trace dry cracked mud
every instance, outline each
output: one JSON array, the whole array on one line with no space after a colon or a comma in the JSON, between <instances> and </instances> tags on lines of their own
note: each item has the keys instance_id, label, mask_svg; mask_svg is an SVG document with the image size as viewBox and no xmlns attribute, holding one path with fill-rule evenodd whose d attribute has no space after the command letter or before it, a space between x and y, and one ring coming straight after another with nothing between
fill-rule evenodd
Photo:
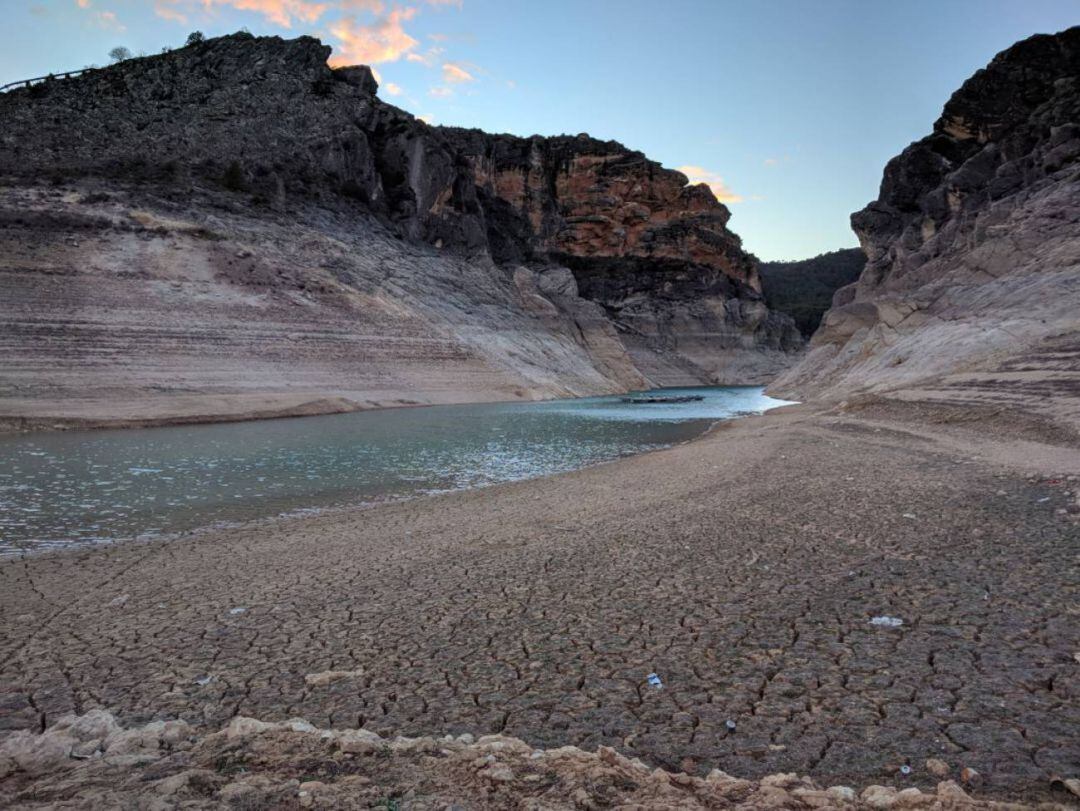
<instances>
[{"instance_id":1,"label":"dry cracked mud","mask_svg":"<svg viewBox=\"0 0 1080 811\"><path fill-rule=\"evenodd\" d=\"M729 424L691 444L565 475L399 504L203 533L165 542L133 543L11 560L0 564L0 725L7 730L48 728L66 714L107 707L126 725L173 718L213 731L240 715L275 721L299 716L322 728L365 728L385 736L501 733L540 747L610 747L653 766L705 776L714 767L746 779L794 771L823 785L884 783L932 790L939 780L977 772L965 787L984 797L1058 801L1051 779L1080 777L1080 527L1080 456L1074 443L929 421L893 420L880 404L869 415L795 408ZM879 616L900 618L899 628L870 623ZM945 775L931 773L927 759L945 761ZM655 671L664 687L650 688L646 677Z\"/></svg>"}]
</instances>

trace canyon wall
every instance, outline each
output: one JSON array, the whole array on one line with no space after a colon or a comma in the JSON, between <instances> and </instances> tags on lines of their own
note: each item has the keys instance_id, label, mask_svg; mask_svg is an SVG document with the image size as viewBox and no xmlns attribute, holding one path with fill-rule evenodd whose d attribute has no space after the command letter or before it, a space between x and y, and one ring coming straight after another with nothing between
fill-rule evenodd
<instances>
[{"instance_id":1,"label":"canyon wall","mask_svg":"<svg viewBox=\"0 0 1080 811\"><path fill-rule=\"evenodd\" d=\"M1010 47L972 77L950 98L930 135L912 144L886 165L879 198L851 218L868 260L857 282L838 291L805 359L773 384L775 393L798 397L836 397L917 387L923 396L946 397L960 402L1037 403L1052 397L1080 418L1080 165L1080 27L1056 34L1035 36Z\"/></svg>"},{"instance_id":2,"label":"canyon wall","mask_svg":"<svg viewBox=\"0 0 1080 811\"><path fill-rule=\"evenodd\" d=\"M708 190L620 145L583 136L524 139L430 126L377 98L377 83L368 67L328 68L329 48L308 37L288 41L239 34L0 94L0 246L6 259L0 269L0 414L24 426L211 419L403 404L605 393L658 385L764 382L795 359L802 342L790 319L767 311L754 264L726 225L729 213Z\"/></svg>"},{"instance_id":3,"label":"canyon wall","mask_svg":"<svg viewBox=\"0 0 1080 811\"><path fill-rule=\"evenodd\" d=\"M687 177L615 142L594 140L587 135L525 138L444 127L441 131L470 164L495 255L502 261L552 262L571 269L580 295L601 305L618 328L635 362L657 383L672 385L705 379L732 383L765 381L790 364L792 354L802 348L802 340L789 318L770 312L764 303L755 259L742 250L741 240L726 227L731 214L705 184L687 185Z\"/></svg>"}]
</instances>

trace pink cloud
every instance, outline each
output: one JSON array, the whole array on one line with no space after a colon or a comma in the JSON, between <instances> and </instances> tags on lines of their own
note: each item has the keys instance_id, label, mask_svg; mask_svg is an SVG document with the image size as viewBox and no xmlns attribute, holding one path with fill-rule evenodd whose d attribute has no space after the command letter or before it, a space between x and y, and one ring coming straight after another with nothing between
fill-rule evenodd
<instances>
[{"instance_id":1,"label":"pink cloud","mask_svg":"<svg viewBox=\"0 0 1080 811\"><path fill-rule=\"evenodd\" d=\"M707 184L718 201L726 203L737 203L743 201L743 197L730 189L720 175L701 166L689 165L678 166L676 170L687 176L689 183L695 185L702 183Z\"/></svg>"},{"instance_id":2,"label":"pink cloud","mask_svg":"<svg viewBox=\"0 0 1080 811\"><path fill-rule=\"evenodd\" d=\"M475 77L464 68L461 63L447 62L442 65L443 81L447 83L466 83L475 81Z\"/></svg>"},{"instance_id":3,"label":"pink cloud","mask_svg":"<svg viewBox=\"0 0 1080 811\"><path fill-rule=\"evenodd\" d=\"M217 7L229 7L237 10L261 14L274 24L284 28L292 28L294 23L311 24L316 22L328 11L337 5L348 4L362 4L365 8L373 0L337 0L337 2L311 2L311 0L156 0L154 10L158 16L171 21L186 23L188 18L187 13L201 9L206 12L212 12ZM89 0L79 0L79 2L89 2Z\"/></svg>"},{"instance_id":4,"label":"pink cloud","mask_svg":"<svg viewBox=\"0 0 1080 811\"><path fill-rule=\"evenodd\" d=\"M340 43L330 61L331 66L358 64L370 64L396 61L416 47L420 43L403 29L403 23L412 19L417 13L416 8L396 8L370 25L359 25L353 17L341 18L330 26L330 32Z\"/></svg>"}]
</instances>

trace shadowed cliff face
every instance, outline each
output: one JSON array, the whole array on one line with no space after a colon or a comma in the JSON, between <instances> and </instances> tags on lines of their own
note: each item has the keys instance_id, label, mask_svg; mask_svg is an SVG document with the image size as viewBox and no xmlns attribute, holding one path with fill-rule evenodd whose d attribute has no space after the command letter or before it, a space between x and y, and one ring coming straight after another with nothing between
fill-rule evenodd
<instances>
[{"instance_id":1,"label":"shadowed cliff face","mask_svg":"<svg viewBox=\"0 0 1080 811\"><path fill-rule=\"evenodd\" d=\"M852 225L867 255L867 266L857 282L838 291L804 361L774 385L776 391L801 394L844 393L917 384L979 398L994 384L998 397L1031 395L1030 380L1041 378L1042 394L1080 395L1076 312L1080 309L1080 27L1057 34L1036 36L1012 46L967 81L949 100L931 135L909 146L886 166L879 198L852 216ZM1025 368L1029 384L1017 376Z\"/></svg>"},{"instance_id":2,"label":"shadowed cliff face","mask_svg":"<svg viewBox=\"0 0 1080 811\"><path fill-rule=\"evenodd\" d=\"M442 132L471 165L493 252L503 262L553 262L571 269L580 295L601 305L655 379L671 384L691 382L696 375L728 382L767 378L784 368L803 342L789 317L769 312L764 303L755 260L742 250L740 239L726 227L731 214L704 184L688 186L686 177L612 141L599 141L586 135L524 138L443 127Z\"/></svg>"},{"instance_id":3,"label":"shadowed cliff face","mask_svg":"<svg viewBox=\"0 0 1080 811\"><path fill-rule=\"evenodd\" d=\"M789 319L766 310L753 262L726 226L729 213L704 186L688 187L685 178L614 142L568 137L523 139L429 126L377 97L377 85L368 67L328 68L329 48L307 36L290 41L239 34L0 95L0 173L9 186L0 196L0 239L12 266L0 269L0 320L13 353L38 359L12 371L21 381L0 395L20 413L42 414L38 398L49 391L87 391L87 372L52 368L46 359L57 349L25 325L35 302L51 298L55 279L41 269L58 268L75 279L63 292L81 291L49 323L76 354L89 355L102 409L134 389L233 397L233 387L268 395L264 407L277 411L329 397L342 409L350 403L427 402L600 393L654 385L765 382L790 363L802 342ZM208 313L197 340L176 339L188 353L182 362L153 363L147 357L164 357L188 310ZM300 349L287 334L330 323L339 334L325 352ZM230 345L244 356L280 359L249 380L258 363L224 374L220 365ZM169 320L168 334L137 347L116 323L159 325ZM69 328L72 317L98 326L91 337ZM199 302L232 302L227 319ZM237 273L249 253L263 269ZM93 223L80 242L69 225ZM248 415L250 397L233 410Z\"/></svg>"}]
</instances>

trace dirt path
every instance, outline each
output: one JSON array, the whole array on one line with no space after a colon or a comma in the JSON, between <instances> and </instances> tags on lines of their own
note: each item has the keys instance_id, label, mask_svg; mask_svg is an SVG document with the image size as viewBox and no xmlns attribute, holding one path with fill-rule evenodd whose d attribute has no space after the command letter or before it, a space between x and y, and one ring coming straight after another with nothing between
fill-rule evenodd
<instances>
[{"instance_id":1,"label":"dirt path","mask_svg":"<svg viewBox=\"0 0 1080 811\"><path fill-rule=\"evenodd\" d=\"M215 729L236 714L271 720L300 716L321 727L364 727L383 734L506 733L538 746L610 746L650 764L705 773L714 766L744 778L794 770L826 785L886 782L931 788L928 757L979 771L987 796L1048 798L1051 775L1080 776L1080 643L1077 515L1080 459L1075 449L912 420L894 420L881 407L866 416L794 410L741 421L685 446L563 476L360 511L240 529L166 543L132 544L0 563L0 728L39 728L70 712L106 706L128 724L173 717ZM898 629L870 624L877 615L903 619ZM665 687L653 690L645 678L655 671Z\"/></svg>"}]
</instances>

